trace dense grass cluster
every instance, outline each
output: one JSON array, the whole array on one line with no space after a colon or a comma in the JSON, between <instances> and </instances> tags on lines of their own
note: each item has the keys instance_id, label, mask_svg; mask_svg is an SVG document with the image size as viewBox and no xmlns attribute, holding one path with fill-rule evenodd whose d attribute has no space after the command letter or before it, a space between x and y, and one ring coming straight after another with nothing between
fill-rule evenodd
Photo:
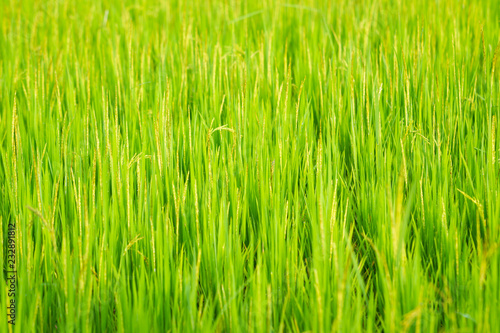
<instances>
[{"instance_id":1,"label":"dense grass cluster","mask_svg":"<svg viewBox=\"0 0 500 333\"><path fill-rule=\"evenodd\" d=\"M17 325L8 326L4 313L9 299L5 287L0 288L0 332L105 331L109 332L194 331L319 332L342 331L432 332L441 330L496 331L500 326L500 153L499 149L500 67L500 4L495 0L473 1L458 0L272 1L9 1L0 2L0 256L5 269L7 224L17 223Z\"/></svg>"}]
</instances>

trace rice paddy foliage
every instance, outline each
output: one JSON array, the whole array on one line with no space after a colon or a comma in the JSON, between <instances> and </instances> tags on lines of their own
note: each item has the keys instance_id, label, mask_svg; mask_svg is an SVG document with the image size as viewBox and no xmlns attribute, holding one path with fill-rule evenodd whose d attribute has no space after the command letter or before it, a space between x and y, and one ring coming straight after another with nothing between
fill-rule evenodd
<instances>
[{"instance_id":1,"label":"rice paddy foliage","mask_svg":"<svg viewBox=\"0 0 500 333\"><path fill-rule=\"evenodd\" d=\"M17 325L9 326L3 313L0 320L1 332L107 331L130 332L173 331L295 332L378 331L392 332L497 331L500 326L500 241L499 60L500 4L495 0L473 1L452 0L278 1L29 1L5 0L0 3L0 258L5 269L7 224L15 221L17 252ZM9 299L5 287L0 288L0 307L5 310Z\"/></svg>"}]
</instances>

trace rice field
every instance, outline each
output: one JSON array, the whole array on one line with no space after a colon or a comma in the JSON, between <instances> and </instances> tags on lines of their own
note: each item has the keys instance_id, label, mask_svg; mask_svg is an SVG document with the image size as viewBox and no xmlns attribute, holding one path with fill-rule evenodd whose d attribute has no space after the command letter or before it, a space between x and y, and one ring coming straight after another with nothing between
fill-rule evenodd
<instances>
[{"instance_id":1,"label":"rice field","mask_svg":"<svg viewBox=\"0 0 500 333\"><path fill-rule=\"evenodd\" d=\"M500 332L500 3L496 0L334 0L262 0L155 1L151 0L39 1L2 0L0 4L0 258L5 284L0 289L0 332Z\"/></svg>"}]
</instances>

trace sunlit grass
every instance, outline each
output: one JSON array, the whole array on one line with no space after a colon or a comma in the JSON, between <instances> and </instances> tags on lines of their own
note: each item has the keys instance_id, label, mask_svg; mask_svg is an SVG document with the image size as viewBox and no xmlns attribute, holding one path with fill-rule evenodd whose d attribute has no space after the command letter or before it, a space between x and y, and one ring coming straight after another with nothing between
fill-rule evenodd
<instances>
[{"instance_id":1,"label":"sunlit grass","mask_svg":"<svg viewBox=\"0 0 500 333\"><path fill-rule=\"evenodd\" d=\"M192 331L277 332L384 331L388 332L497 331L500 326L500 242L499 59L500 6L496 0L472 1L247 1L5 1L0 4L0 223L3 232L0 256L5 269L8 222L17 223L17 325L10 326L1 314L0 332L105 331L109 332ZM0 287L0 308L7 309L6 289Z\"/></svg>"}]
</instances>

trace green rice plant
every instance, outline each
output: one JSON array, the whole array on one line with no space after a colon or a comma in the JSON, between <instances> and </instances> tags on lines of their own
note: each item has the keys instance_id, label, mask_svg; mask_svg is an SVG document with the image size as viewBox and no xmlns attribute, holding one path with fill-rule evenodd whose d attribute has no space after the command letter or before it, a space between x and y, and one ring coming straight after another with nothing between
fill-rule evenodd
<instances>
[{"instance_id":1,"label":"green rice plant","mask_svg":"<svg viewBox=\"0 0 500 333\"><path fill-rule=\"evenodd\" d=\"M0 256L7 288L0 288L0 307L5 310L15 300L15 326L2 314L0 332L164 332L317 332L382 331L387 332L498 331L500 326L500 190L499 105L500 6L496 0L441 0L405 1L396 0L206 1L4 1L0 3ZM15 225L16 272L15 297L9 296L8 278L10 225Z\"/></svg>"}]
</instances>

